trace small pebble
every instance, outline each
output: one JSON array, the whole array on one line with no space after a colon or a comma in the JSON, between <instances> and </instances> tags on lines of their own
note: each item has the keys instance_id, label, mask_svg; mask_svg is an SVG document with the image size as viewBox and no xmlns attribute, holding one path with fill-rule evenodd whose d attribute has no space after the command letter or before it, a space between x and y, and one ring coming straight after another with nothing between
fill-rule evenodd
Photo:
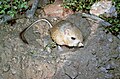
<instances>
[{"instance_id":1,"label":"small pebble","mask_svg":"<svg viewBox=\"0 0 120 79\"><path fill-rule=\"evenodd\" d=\"M119 38L120 40L120 34L116 36Z\"/></svg>"},{"instance_id":2,"label":"small pebble","mask_svg":"<svg viewBox=\"0 0 120 79\"><path fill-rule=\"evenodd\" d=\"M108 40L109 42L113 42L113 39L111 35L108 35Z\"/></svg>"},{"instance_id":3,"label":"small pebble","mask_svg":"<svg viewBox=\"0 0 120 79\"><path fill-rule=\"evenodd\" d=\"M15 69L11 69L12 73L12 74L16 74L17 73Z\"/></svg>"},{"instance_id":4,"label":"small pebble","mask_svg":"<svg viewBox=\"0 0 120 79\"><path fill-rule=\"evenodd\" d=\"M16 63L18 62L18 58L17 57L13 57L12 60L15 64Z\"/></svg>"},{"instance_id":5,"label":"small pebble","mask_svg":"<svg viewBox=\"0 0 120 79\"><path fill-rule=\"evenodd\" d=\"M114 58L118 58L119 56L119 54L115 54L110 57Z\"/></svg>"},{"instance_id":6,"label":"small pebble","mask_svg":"<svg viewBox=\"0 0 120 79\"><path fill-rule=\"evenodd\" d=\"M111 74L105 74L105 78L107 78L108 79L109 78L110 79L114 76Z\"/></svg>"},{"instance_id":7,"label":"small pebble","mask_svg":"<svg viewBox=\"0 0 120 79\"><path fill-rule=\"evenodd\" d=\"M65 63L65 65L69 66L73 63L69 60L67 60Z\"/></svg>"},{"instance_id":8,"label":"small pebble","mask_svg":"<svg viewBox=\"0 0 120 79\"><path fill-rule=\"evenodd\" d=\"M3 68L3 72L8 72L10 69L10 65L8 64L4 64Z\"/></svg>"},{"instance_id":9,"label":"small pebble","mask_svg":"<svg viewBox=\"0 0 120 79\"><path fill-rule=\"evenodd\" d=\"M111 67L109 63L106 67L106 69L110 69Z\"/></svg>"},{"instance_id":10,"label":"small pebble","mask_svg":"<svg viewBox=\"0 0 120 79\"><path fill-rule=\"evenodd\" d=\"M109 72L105 69L107 68L101 67L100 66L100 70L103 72Z\"/></svg>"}]
</instances>

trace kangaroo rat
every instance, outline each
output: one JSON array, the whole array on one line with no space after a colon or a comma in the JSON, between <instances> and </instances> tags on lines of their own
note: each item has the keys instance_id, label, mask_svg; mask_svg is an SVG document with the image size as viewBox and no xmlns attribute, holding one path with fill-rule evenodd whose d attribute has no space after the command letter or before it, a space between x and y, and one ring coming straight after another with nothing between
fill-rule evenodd
<instances>
[{"instance_id":1,"label":"kangaroo rat","mask_svg":"<svg viewBox=\"0 0 120 79\"><path fill-rule=\"evenodd\" d=\"M20 37L22 40L24 42L28 44L27 40L25 39L24 34L28 29L29 31L29 27L30 29L34 24L38 22L43 21L47 22L49 24L50 28L49 31L50 29L50 35L53 41L57 43L59 45L63 45L67 46L72 47L76 46L79 47L83 46L82 41L83 43L83 37L81 32L79 28L77 27L72 23L68 21L64 20L59 21L58 23L53 26L47 19L40 19L36 21L31 25L26 28L20 33Z\"/></svg>"}]
</instances>

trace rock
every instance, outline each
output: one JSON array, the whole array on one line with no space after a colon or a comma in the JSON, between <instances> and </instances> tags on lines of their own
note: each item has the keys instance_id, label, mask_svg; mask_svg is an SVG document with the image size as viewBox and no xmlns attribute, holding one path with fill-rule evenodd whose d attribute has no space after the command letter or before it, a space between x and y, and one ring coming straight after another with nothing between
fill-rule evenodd
<instances>
[{"instance_id":1,"label":"rock","mask_svg":"<svg viewBox=\"0 0 120 79\"><path fill-rule=\"evenodd\" d=\"M11 73L15 75L17 73L16 69L12 68L11 69Z\"/></svg>"},{"instance_id":2,"label":"rock","mask_svg":"<svg viewBox=\"0 0 120 79\"><path fill-rule=\"evenodd\" d=\"M40 40L36 40L38 41L37 43L35 39L40 39L40 38L39 34L33 34L34 28L34 27L29 31L26 34L26 38L29 39L30 43L29 45L22 43L18 37L20 30L17 29L22 29L28 26L32 21L36 20L36 18L32 19L28 19L24 18L25 20L19 19L21 20L17 20L16 24L13 26L8 25L2 26L1 25L0 32L0 37L1 35L0 44L0 79L120 79L120 60L119 62L120 56L120 43L119 39L112 35L108 34L105 33L101 27L98 27L99 24L95 24L94 22L90 21L91 25L89 25L89 21L88 23L84 17L84 22L83 19L80 15L81 14L75 14L77 15L72 15L69 19L79 27L81 28L86 41L85 42L85 47L83 48L77 48L73 49L71 48L66 50L62 52L58 52L57 48L51 51L53 52L49 53L45 51L44 51L42 46L44 42L41 42L42 45L39 45ZM44 38L45 42L46 45L49 41L48 36L47 38ZM110 39L108 38L112 38L112 42L113 43L109 42ZM91 28L95 28L92 31ZM42 27L40 31L44 30L42 29ZM42 26L37 25L40 27ZM44 28L44 23L43 26ZM13 30L8 30L11 29Z\"/></svg>"},{"instance_id":3,"label":"rock","mask_svg":"<svg viewBox=\"0 0 120 79\"><path fill-rule=\"evenodd\" d=\"M107 39L111 42L113 41L112 38Z\"/></svg>"},{"instance_id":4,"label":"rock","mask_svg":"<svg viewBox=\"0 0 120 79\"><path fill-rule=\"evenodd\" d=\"M118 65L113 61L111 61L111 66L112 68L116 68Z\"/></svg>"},{"instance_id":5,"label":"rock","mask_svg":"<svg viewBox=\"0 0 120 79\"><path fill-rule=\"evenodd\" d=\"M65 65L70 66L72 63L72 61L68 61L68 59L65 63Z\"/></svg>"},{"instance_id":6,"label":"rock","mask_svg":"<svg viewBox=\"0 0 120 79\"><path fill-rule=\"evenodd\" d=\"M103 72L109 72L105 69L107 68L101 67L100 66L100 70Z\"/></svg>"},{"instance_id":7,"label":"rock","mask_svg":"<svg viewBox=\"0 0 120 79\"><path fill-rule=\"evenodd\" d=\"M1 19L0 17L0 24L2 24L13 19L14 18L8 15L3 15Z\"/></svg>"},{"instance_id":8,"label":"rock","mask_svg":"<svg viewBox=\"0 0 120 79\"><path fill-rule=\"evenodd\" d=\"M50 4L44 7L45 14L48 16L57 17L63 18L68 16L69 14L73 14L74 12L72 10L63 8L62 5L62 1L56 2L58 1L54 2L56 3Z\"/></svg>"},{"instance_id":9,"label":"rock","mask_svg":"<svg viewBox=\"0 0 120 79\"><path fill-rule=\"evenodd\" d=\"M21 19L16 20L17 23L24 23L25 21L23 18Z\"/></svg>"},{"instance_id":10,"label":"rock","mask_svg":"<svg viewBox=\"0 0 120 79\"><path fill-rule=\"evenodd\" d=\"M18 63L18 59L20 58L17 57L13 57L12 60L15 64Z\"/></svg>"},{"instance_id":11,"label":"rock","mask_svg":"<svg viewBox=\"0 0 120 79\"><path fill-rule=\"evenodd\" d=\"M117 35L118 39L120 39L120 33Z\"/></svg>"},{"instance_id":12,"label":"rock","mask_svg":"<svg viewBox=\"0 0 120 79\"><path fill-rule=\"evenodd\" d=\"M109 63L106 67L106 69L110 69L111 67L111 65Z\"/></svg>"},{"instance_id":13,"label":"rock","mask_svg":"<svg viewBox=\"0 0 120 79\"><path fill-rule=\"evenodd\" d=\"M116 8L113 4L112 6L112 1L100 1L98 2L97 2L92 5L90 10L90 14L93 14L98 16L102 14L105 14L106 17L114 17L112 16L117 17L117 13Z\"/></svg>"},{"instance_id":14,"label":"rock","mask_svg":"<svg viewBox=\"0 0 120 79\"><path fill-rule=\"evenodd\" d=\"M120 53L120 46L118 46L118 50Z\"/></svg>"},{"instance_id":15,"label":"rock","mask_svg":"<svg viewBox=\"0 0 120 79\"><path fill-rule=\"evenodd\" d=\"M119 56L119 54L115 54L110 57L114 58L118 58Z\"/></svg>"},{"instance_id":16,"label":"rock","mask_svg":"<svg viewBox=\"0 0 120 79\"><path fill-rule=\"evenodd\" d=\"M105 78L109 79L113 77L113 75L111 74L105 74Z\"/></svg>"},{"instance_id":17,"label":"rock","mask_svg":"<svg viewBox=\"0 0 120 79\"><path fill-rule=\"evenodd\" d=\"M110 33L109 35L108 33L107 38L109 42L113 42L113 38L111 37L113 37Z\"/></svg>"},{"instance_id":18,"label":"rock","mask_svg":"<svg viewBox=\"0 0 120 79\"><path fill-rule=\"evenodd\" d=\"M4 64L3 68L3 72L8 72L10 69L10 65L8 64Z\"/></svg>"}]
</instances>

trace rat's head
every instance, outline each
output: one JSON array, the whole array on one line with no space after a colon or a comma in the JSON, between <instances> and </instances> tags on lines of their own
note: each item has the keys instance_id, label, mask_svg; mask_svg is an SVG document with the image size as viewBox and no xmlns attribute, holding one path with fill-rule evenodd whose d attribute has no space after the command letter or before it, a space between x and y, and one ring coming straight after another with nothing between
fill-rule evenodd
<instances>
[{"instance_id":1,"label":"rat's head","mask_svg":"<svg viewBox=\"0 0 120 79\"><path fill-rule=\"evenodd\" d=\"M80 29L71 23L68 23L68 25L64 30L64 41L65 45L70 46L70 47L75 46L79 47L83 46L82 41L83 43L83 37L81 32Z\"/></svg>"}]
</instances>

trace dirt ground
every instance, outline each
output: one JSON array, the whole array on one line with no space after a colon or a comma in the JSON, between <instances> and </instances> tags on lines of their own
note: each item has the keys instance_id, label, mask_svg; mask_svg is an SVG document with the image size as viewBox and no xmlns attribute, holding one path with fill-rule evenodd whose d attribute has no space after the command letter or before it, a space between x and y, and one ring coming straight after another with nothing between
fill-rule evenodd
<instances>
[{"instance_id":1,"label":"dirt ground","mask_svg":"<svg viewBox=\"0 0 120 79\"><path fill-rule=\"evenodd\" d=\"M1 25L0 28L0 79L120 79L120 39L114 36L110 33L106 34L104 30L104 26L99 26L99 24L92 22L94 21L89 21L77 14L78 15L73 15L67 18L67 19L76 24L81 30L83 34L84 38L84 47L82 48L71 48L63 47L63 51L58 51L58 49L57 48L49 49L51 51L42 50L45 48L43 46L46 39L42 40L41 35L42 37L41 33L36 32L36 28L34 27L29 30L25 35L29 43L29 45L23 43L19 37L19 33L26 27L28 26L36 20L39 18L29 19L24 18L16 20L16 23L12 25L8 24Z\"/></svg>"}]
</instances>

